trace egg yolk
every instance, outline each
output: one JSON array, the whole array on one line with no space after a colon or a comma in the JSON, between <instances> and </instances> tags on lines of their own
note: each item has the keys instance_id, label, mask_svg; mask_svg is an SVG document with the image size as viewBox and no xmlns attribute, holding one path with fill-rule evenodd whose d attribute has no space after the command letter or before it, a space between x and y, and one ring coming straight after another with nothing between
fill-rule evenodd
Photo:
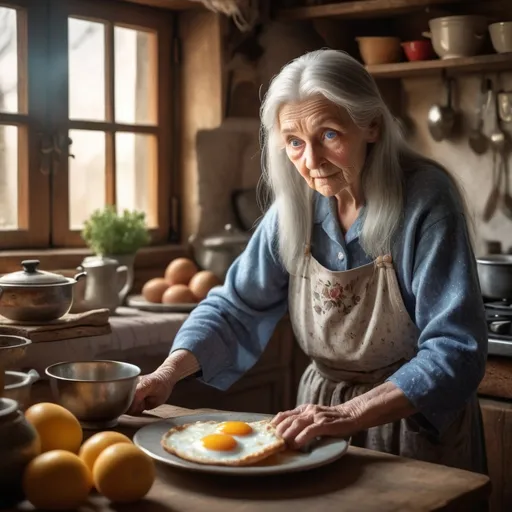
<instances>
[{"instance_id":1,"label":"egg yolk","mask_svg":"<svg viewBox=\"0 0 512 512\"><path fill-rule=\"evenodd\" d=\"M232 450L237 446L237 442L234 438L229 435L223 434L213 434L205 436L201 440L202 444L206 449L218 451L228 451Z\"/></svg>"},{"instance_id":2,"label":"egg yolk","mask_svg":"<svg viewBox=\"0 0 512 512\"><path fill-rule=\"evenodd\" d=\"M224 423L220 425L219 431L225 434L239 436L244 436L253 432L251 426L244 422L240 421L229 421Z\"/></svg>"}]
</instances>

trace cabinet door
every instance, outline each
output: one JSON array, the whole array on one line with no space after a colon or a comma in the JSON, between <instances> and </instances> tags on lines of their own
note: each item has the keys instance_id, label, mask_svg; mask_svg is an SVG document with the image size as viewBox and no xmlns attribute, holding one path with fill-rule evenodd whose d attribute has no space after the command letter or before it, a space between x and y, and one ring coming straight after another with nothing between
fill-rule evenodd
<instances>
[{"instance_id":1,"label":"cabinet door","mask_svg":"<svg viewBox=\"0 0 512 512\"><path fill-rule=\"evenodd\" d=\"M489 473L492 484L492 491L490 503L490 512L503 512L512 510L512 403L502 400L480 398L480 404L482 409Z\"/></svg>"}]
</instances>

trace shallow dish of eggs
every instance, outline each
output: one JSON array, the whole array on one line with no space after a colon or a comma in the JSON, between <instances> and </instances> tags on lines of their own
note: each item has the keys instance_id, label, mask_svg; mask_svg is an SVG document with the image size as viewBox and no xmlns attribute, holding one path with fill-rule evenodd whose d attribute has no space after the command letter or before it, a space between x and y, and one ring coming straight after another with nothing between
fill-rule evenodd
<instances>
[{"instance_id":1,"label":"shallow dish of eggs","mask_svg":"<svg viewBox=\"0 0 512 512\"><path fill-rule=\"evenodd\" d=\"M289 449L270 424L271 416L261 414L225 412L207 414L189 415L153 423L141 428L134 436L134 443L154 459L175 467L202 472L241 475L257 475L283 473L307 470L327 464L342 457L348 449L348 443L345 439L328 438L322 439L308 452Z\"/></svg>"},{"instance_id":2,"label":"shallow dish of eggs","mask_svg":"<svg viewBox=\"0 0 512 512\"><path fill-rule=\"evenodd\" d=\"M182 257L174 260L169 263L163 276L150 279L143 285L141 295L135 295L128 297L127 304L131 307L143 310L159 312L191 312L201 300L205 298L212 288L222 284L213 272L206 270L200 270L192 259Z\"/></svg>"}]
</instances>

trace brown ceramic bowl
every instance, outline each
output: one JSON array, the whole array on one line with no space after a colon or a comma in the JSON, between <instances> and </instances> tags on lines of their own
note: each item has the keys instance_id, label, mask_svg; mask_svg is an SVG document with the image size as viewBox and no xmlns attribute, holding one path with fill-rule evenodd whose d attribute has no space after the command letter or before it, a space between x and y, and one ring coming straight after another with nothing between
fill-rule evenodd
<instances>
[{"instance_id":1,"label":"brown ceramic bowl","mask_svg":"<svg viewBox=\"0 0 512 512\"><path fill-rule=\"evenodd\" d=\"M357 37L356 40L358 43L361 56L366 65L374 65L399 62L401 59L402 53L401 42L399 38L395 37Z\"/></svg>"}]
</instances>

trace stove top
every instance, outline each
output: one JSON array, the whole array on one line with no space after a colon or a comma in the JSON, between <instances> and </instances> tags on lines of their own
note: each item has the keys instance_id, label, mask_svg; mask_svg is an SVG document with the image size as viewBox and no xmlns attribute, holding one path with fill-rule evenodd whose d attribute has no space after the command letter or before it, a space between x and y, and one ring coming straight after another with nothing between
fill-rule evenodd
<instances>
[{"instance_id":1,"label":"stove top","mask_svg":"<svg viewBox=\"0 0 512 512\"><path fill-rule=\"evenodd\" d=\"M512 302L505 300L500 301L486 302L485 307L489 336L488 340L489 342L488 346L489 354L512 357Z\"/></svg>"}]
</instances>

